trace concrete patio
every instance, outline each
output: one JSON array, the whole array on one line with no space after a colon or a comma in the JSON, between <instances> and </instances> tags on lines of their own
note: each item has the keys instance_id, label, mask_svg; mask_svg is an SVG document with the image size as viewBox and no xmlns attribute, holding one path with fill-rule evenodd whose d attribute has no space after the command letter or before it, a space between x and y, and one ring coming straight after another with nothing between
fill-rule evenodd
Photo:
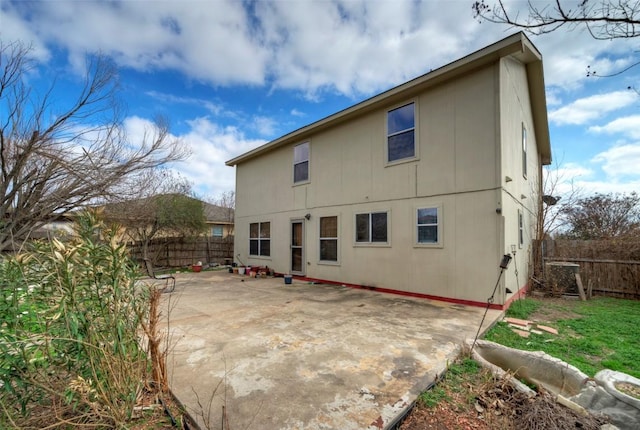
<instances>
[{"instance_id":1,"label":"concrete patio","mask_svg":"<svg viewBox=\"0 0 640 430\"><path fill-rule=\"evenodd\" d=\"M464 339L474 336L485 309L343 287L294 281L292 285L285 285L282 278L258 279L222 272L178 273L176 291L165 295L164 315L169 315L172 353L169 358L169 374L173 392L203 428L221 429L223 405L231 429L383 429L394 421L457 355ZM483 330L499 318L501 311L489 310ZM491 294L491 286L487 286L487 297Z\"/></svg>"}]
</instances>

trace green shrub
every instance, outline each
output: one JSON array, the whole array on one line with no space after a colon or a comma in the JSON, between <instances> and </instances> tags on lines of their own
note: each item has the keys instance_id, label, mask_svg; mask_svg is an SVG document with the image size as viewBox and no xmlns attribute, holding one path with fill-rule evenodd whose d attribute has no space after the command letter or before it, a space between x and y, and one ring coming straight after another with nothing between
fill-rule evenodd
<instances>
[{"instance_id":1,"label":"green shrub","mask_svg":"<svg viewBox=\"0 0 640 430\"><path fill-rule=\"evenodd\" d=\"M77 220L77 237L66 244L56 240L38 243L29 252L0 261L0 407L6 420L14 426L18 423L28 423L32 411L58 403L71 411L69 424L98 423L111 427L122 427L129 418L148 371L148 360L139 343L141 324L147 319L148 291L136 283L138 268L128 257L125 247L117 242L115 231L106 229L92 214L85 214Z\"/></svg>"}]
</instances>

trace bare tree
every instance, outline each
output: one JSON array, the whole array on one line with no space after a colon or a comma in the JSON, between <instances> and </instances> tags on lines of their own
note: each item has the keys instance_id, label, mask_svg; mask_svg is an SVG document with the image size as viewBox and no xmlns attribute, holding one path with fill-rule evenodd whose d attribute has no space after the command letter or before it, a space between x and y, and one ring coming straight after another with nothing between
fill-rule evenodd
<instances>
[{"instance_id":1,"label":"bare tree","mask_svg":"<svg viewBox=\"0 0 640 430\"><path fill-rule=\"evenodd\" d=\"M582 190L574 185L573 181L563 173L562 162L558 162L546 167L545 165L542 185L543 189L541 215L539 218L539 226L536 238L540 240L554 236L558 230L563 228L565 221L562 215L579 201L582 195Z\"/></svg>"},{"instance_id":2,"label":"bare tree","mask_svg":"<svg viewBox=\"0 0 640 430\"><path fill-rule=\"evenodd\" d=\"M567 229L563 236L574 239L591 240L638 237L640 230L640 197L637 193L633 192L629 194L598 194L580 199L573 206L564 208L562 216L566 219Z\"/></svg>"},{"instance_id":3,"label":"bare tree","mask_svg":"<svg viewBox=\"0 0 640 430\"><path fill-rule=\"evenodd\" d=\"M224 209L223 213L224 217L223 221L229 223L229 227L228 234L233 236L234 231L235 203L235 191L227 191L222 193L218 198L214 199L213 204L220 207Z\"/></svg>"},{"instance_id":4,"label":"bare tree","mask_svg":"<svg viewBox=\"0 0 640 430\"><path fill-rule=\"evenodd\" d=\"M562 162L557 162L552 165L544 167L542 188L543 194L539 196L538 213L536 217L535 235L535 239L532 250L532 261L533 269L531 272L534 278L541 278L543 262L543 241L552 237L560 229L564 227L564 220L563 215L568 209L572 207L579 201L581 193L580 189L574 186L573 182L568 180L562 172L561 166ZM561 190L562 186L568 182L569 188L565 191Z\"/></svg>"},{"instance_id":5,"label":"bare tree","mask_svg":"<svg viewBox=\"0 0 640 430\"><path fill-rule=\"evenodd\" d=\"M592 0L570 1L563 0L541 1L528 1L528 13L524 16L506 6L504 0L499 0L491 6L486 0L481 0L473 2L472 9L476 18L490 22L505 24L520 28L534 34L550 33L562 27L574 28L578 26L584 26L594 39L605 40L620 38L632 38L640 36L640 1L624 0Z\"/></svg>"},{"instance_id":6,"label":"bare tree","mask_svg":"<svg viewBox=\"0 0 640 430\"><path fill-rule=\"evenodd\" d=\"M138 176L135 180L141 185L139 194L133 198L107 204L104 213L105 218L122 226L125 234L129 239L141 242L143 259L153 259L149 252L149 245L152 239L160 235L179 237L195 237L202 233L206 228L203 203L193 195L191 184L183 177L165 169L155 169Z\"/></svg>"},{"instance_id":7,"label":"bare tree","mask_svg":"<svg viewBox=\"0 0 640 430\"><path fill-rule=\"evenodd\" d=\"M0 169L0 251L10 248L26 238L32 231L45 223L53 215L60 215L107 197L115 191L123 192L122 184L131 176L171 161L183 158L187 155L170 134L166 121L157 121L153 129L146 132L141 142L130 142L125 135L116 96L117 82L116 68L106 59L99 56L89 61L83 86L73 101L63 108L57 108L61 101L54 97L55 81L44 95L38 96L26 83L26 77L35 66L29 55L31 48L19 42L0 43Z\"/></svg>"}]
</instances>

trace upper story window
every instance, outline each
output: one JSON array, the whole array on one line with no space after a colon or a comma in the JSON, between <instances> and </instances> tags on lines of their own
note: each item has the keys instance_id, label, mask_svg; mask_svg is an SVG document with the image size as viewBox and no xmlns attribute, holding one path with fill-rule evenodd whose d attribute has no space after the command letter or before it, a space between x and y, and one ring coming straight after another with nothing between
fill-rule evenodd
<instances>
[{"instance_id":1,"label":"upper story window","mask_svg":"<svg viewBox=\"0 0 640 430\"><path fill-rule=\"evenodd\" d=\"M368 213L356 214L356 243L388 243L388 212L374 212L372 213Z\"/></svg>"},{"instance_id":2,"label":"upper story window","mask_svg":"<svg viewBox=\"0 0 640 430\"><path fill-rule=\"evenodd\" d=\"M294 183L305 182L309 180L309 142L305 142L294 147L294 161L293 165L294 179Z\"/></svg>"},{"instance_id":3,"label":"upper story window","mask_svg":"<svg viewBox=\"0 0 640 430\"><path fill-rule=\"evenodd\" d=\"M415 133L415 103L411 103L394 109L387 112L387 162L391 163L402 159L413 158L416 156Z\"/></svg>"},{"instance_id":4,"label":"upper story window","mask_svg":"<svg viewBox=\"0 0 640 430\"><path fill-rule=\"evenodd\" d=\"M524 178L526 179L527 177L527 130L523 122L522 127L522 173Z\"/></svg>"}]
</instances>

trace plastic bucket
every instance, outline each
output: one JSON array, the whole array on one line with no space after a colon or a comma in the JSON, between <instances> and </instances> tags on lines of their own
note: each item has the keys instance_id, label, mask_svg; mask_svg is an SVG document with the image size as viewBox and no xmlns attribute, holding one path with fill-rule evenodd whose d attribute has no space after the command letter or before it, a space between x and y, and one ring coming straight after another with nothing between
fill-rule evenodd
<instances>
[{"instance_id":1,"label":"plastic bucket","mask_svg":"<svg viewBox=\"0 0 640 430\"><path fill-rule=\"evenodd\" d=\"M284 278L284 283L287 284L292 284L292 276L290 275L285 275Z\"/></svg>"},{"instance_id":2,"label":"plastic bucket","mask_svg":"<svg viewBox=\"0 0 640 430\"><path fill-rule=\"evenodd\" d=\"M238 268L238 272L240 275L244 275L245 273L245 267L240 267Z\"/></svg>"}]
</instances>

